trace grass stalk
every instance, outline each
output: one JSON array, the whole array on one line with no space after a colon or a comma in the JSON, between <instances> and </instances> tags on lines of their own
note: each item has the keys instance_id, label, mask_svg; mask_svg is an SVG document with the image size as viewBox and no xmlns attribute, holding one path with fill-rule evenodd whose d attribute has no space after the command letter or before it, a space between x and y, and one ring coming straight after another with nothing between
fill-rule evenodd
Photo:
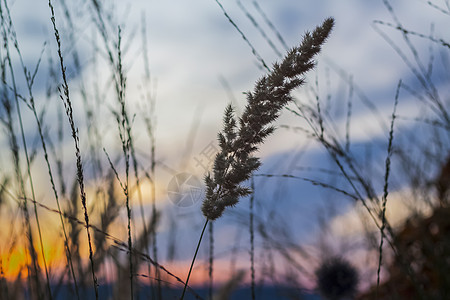
<instances>
[{"instance_id":1,"label":"grass stalk","mask_svg":"<svg viewBox=\"0 0 450 300\"><path fill-rule=\"evenodd\" d=\"M380 234L379 256L377 272L377 290L376 294L378 298L378 292L380 284L380 275L382 263L383 246L384 238L384 232L386 224L386 211L387 203L389 178L391 165L391 158L393 151L394 127L396 116L396 111L398 103L399 93L402 82L401 83L401 79L398 84L394 102L394 107L393 109L388 142L387 155L385 163L385 171L383 192L382 203L381 221Z\"/></svg>"},{"instance_id":2,"label":"grass stalk","mask_svg":"<svg viewBox=\"0 0 450 300\"><path fill-rule=\"evenodd\" d=\"M89 250L89 258L91 266L92 278L94 287L95 297L97 300L99 299L98 288L98 283L95 271L93 256L93 252L90 232L89 230L90 226L88 210L87 209L86 196L84 184L83 166L80 151L78 130L75 125L73 117L73 112L72 105L69 94L69 88L66 76L66 70L61 49L61 42L59 32L57 28L54 10L51 0L49 0L48 3L51 13L51 20L57 45L57 50L60 63L61 73L63 80L62 89L63 87L63 96L61 93L60 97L64 105L71 129L75 147L76 164L77 172L77 180L79 185L81 200L84 212L84 216L86 228Z\"/></svg>"},{"instance_id":3,"label":"grass stalk","mask_svg":"<svg viewBox=\"0 0 450 300\"><path fill-rule=\"evenodd\" d=\"M121 44L122 40L121 33L121 29L119 26L118 31L118 41L117 45L118 57L117 68L118 82L115 83L118 85L118 98L121 108L121 121L119 126L122 126L124 133L120 134L122 143L122 148L125 160L125 165L126 181L123 187L123 189L126 199L127 220L128 236L129 257L130 275L130 287L131 299L134 299L133 267L132 248L132 237L131 222L132 218L131 213L129 191L129 180L130 158L130 153L132 152L131 137L131 128L128 120L125 102L125 97L126 81L122 67L122 59ZM135 170L137 176L137 166Z\"/></svg>"},{"instance_id":4,"label":"grass stalk","mask_svg":"<svg viewBox=\"0 0 450 300\"><path fill-rule=\"evenodd\" d=\"M151 189L152 197L152 220L155 220L155 224L152 227L152 250L154 259L157 264L158 262L158 249L157 244L156 221L156 217L157 213L156 206L156 182L153 180ZM158 299L161 300L162 298L162 290L160 276L160 272L159 268L155 268L155 275L157 279L157 291ZM156 166L155 157L155 152L154 139L152 143L151 156L151 167L152 177L155 181L155 164Z\"/></svg>"},{"instance_id":5,"label":"grass stalk","mask_svg":"<svg viewBox=\"0 0 450 300\"><path fill-rule=\"evenodd\" d=\"M251 283L251 292L252 300L256 300L255 285L255 276L254 255L254 202L255 189L254 184L254 178L252 175L251 181L251 185L252 193L250 197L250 205L249 220L250 242L250 261Z\"/></svg>"},{"instance_id":6,"label":"grass stalk","mask_svg":"<svg viewBox=\"0 0 450 300\"><path fill-rule=\"evenodd\" d=\"M53 173L50 165L48 153L45 141L41 123L37 115L37 114L33 97L31 97L30 100L31 107L37 124L39 134L41 141L41 145L43 149L44 153L44 158L46 162L49 178L51 184L55 199L58 211L62 213L58 194L55 183L53 177ZM67 233L63 219L60 213L60 220L62 228L66 253L67 258L70 270L70 273L74 282L75 290L77 299L81 299L80 298L77 281L73 265L70 248L69 247Z\"/></svg>"},{"instance_id":7,"label":"grass stalk","mask_svg":"<svg viewBox=\"0 0 450 300\"><path fill-rule=\"evenodd\" d=\"M213 298L213 284L214 256L214 233L213 222L209 223L209 266L208 270L209 282L209 298L212 300Z\"/></svg>"},{"instance_id":8,"label":"grass stalk","mask_svg":"<svg viewBox=\"0 0 450 300\"><path fill-rule=\"evenodd\" d=\"M157 211L156 206L156 150L155 129L154 122L148 115L144 115L143 119L145 124L147 133L150 139L150 174L146 173L146 177L150 180L151 184L151 210L152 220L156 220ZM147 84L151 83L150 77L150 73L148 65L148 61L146 44L146 39L145 26L143 32L144 57L145 75L145 79ZM153 258L157 264L158 262L158 254L157 239L156 225L151 227L152 230L151 234L152 238L152 250ZM157 280L157 296L159 300L163 299L162 298L162 293L160 276L160 272L159 268L155 268L155 276ZM153 95L151 95L148 93L146 98L150 101L150 116L155 119L154 112L155 100Z\"/></svg>"},{"instance_id":9,"label":"grass stalk","mask_svg":"<svg viewBox=\"0 0 450 300\"><path fill-rule=\"evenodd\" d=\"M269 27L275 34L277 38L284 48L286 52L289 48L287 44L283 38L281 34L270 20L265 13L261 8L256 0L253 0L252 3L257 11L263 18L265 22Z\"/></svg>"},{"instance_id":10,"label":"grass stalk","mask_svg":"<svg viewBox=\"0 0 450 300\"><path fill-rule=\"evenodd\" d=\"M12 36L14 45L19 53L20 54L16 37L6 0L3 1L7 15L4 15L3 8L0 2L0 11L2 22L2 33L4 42L3 46L6 52L6 58L10 72L18 121L19 121L20 132L26 160L28 178L32 195L32 199L35 200L35 194L33 182L31 174L31 163L26 141L20 106L19 101L19 97L12 64L8 40L8 33ZM13 152L17 178L20 183L23 202L23 207L25 215L25 221L28 227L29 249L32 260L38 297L39 299L41 297L39 280L38 263L34 248L33 238L30 219L27 204L27 198L25 190L25 186L20 169L18 147L17 141L14 134L12 134ZM42 233L36 205L34 205L35 218L38 231L39 242L41 249L41 253L44 265L46 280L46 285L49 295L50 300L52 295L47 265L44 253L44 248L42 238ZM11 116L9 113L10 123L10 132L13 133L12 120ZM28 77L28 73L25 71L27 78L28 87L30 84Z\"/></svg>"},{"instance_id":11,"label":"grass stalk","mask_svg":"<svg viewBox=\"0 0 450 300\"><path fill-rule=\"evenodd\" d=\"M26 78L29 95L29 101L28 106L31 110L35 119L42 148L44 152L44 158L47 168L50 182L57 206L59 212L61 212L60 202L54 179L53 173L51 167L43 130L40 118L39 119L32 90L35 75L36 75L39 66L40 58L32 77L28 72L27 73L19 46L14 30L13 41L23 69ZM74 281L74 283L77 299L80 299L78 289L76 277L74 271L70 250L68 246L68 239L64 221L60 213L60 220L62 228L66 253L71 275ZM28 176L29 176L33 200L35 200L33 184L30 170L28 170ZM42 256L44 253L42 238L40 234L40 240L42 252ZM49 282L47 267L45 267L47 282ZM51 289L49 287L49 297L52 299ZM38 229L40 232L40 226L37 217ZM35 214L37 214L36 204L34 204L35 210ZM43 259L45 266L46 266L45 256ZM26 144L24 144L25 148L26 153ZM27 154L27 161L29 161Z\"/></svg>"},{"instance_id":12,"label":"grass stalk","mask_svg":"<svg viewBox=\"0 0 450 300\"><path fill-rule=\"evenodd\" d=\"M346 131L345 129L346 134L345 139L346 139L345 148L346 152L350 152L350 127L352 114L353 88L353 77L351 76L349 80L350 80L349 85L349 92L347 104L347 108L346 125Z\"/></svg>"},{"instance_id":13,"label":"grass stalk","mask_svg":"<svg viewBox=\"0 0 450 300\"><path fill-rule=\"evenodd\" d=\"M239 33L243 39L251 49L252 53L263 67L270 73L270 69L267 65L262 57L257 51L250 41L248 39L246 36L232 19L227 12L219 0L215 0L216 2L219 6L225 16L228 20Z\"/></svg>"},{"instance_id":14,"label":"grass stalk","mask_svg":"<svg viewBox=\"0 0 450 300\"><path fill-rule=\"evenodd\" d=\"M277 56L280 58L282 57L282 54L277 48L273 42L267 35L266 33L256 20L245 7L241 2L240 0L236 0L237 4L242 11L257 30Z\"/></svg>"},{"instance_id":15,"label":"grass stalk","mask_svg":"<svg viewBox=\"0 0 450 300\"><path fill-rule=\"evenodd\" d=\"M196 250L194 254L194 256L192 260L188 274L180 300L183 300L188 284L191 274L200 246L201 242L203 238L204 233L210 220L208 219L206 219L205 223L202 230L200 237L197 244Z\"/></svg>"}]
</instances>

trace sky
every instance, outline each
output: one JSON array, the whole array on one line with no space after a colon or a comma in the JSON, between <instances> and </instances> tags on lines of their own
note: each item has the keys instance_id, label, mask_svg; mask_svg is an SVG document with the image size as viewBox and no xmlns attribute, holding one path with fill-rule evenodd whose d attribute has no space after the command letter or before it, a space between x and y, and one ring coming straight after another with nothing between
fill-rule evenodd
<instances>
[{"instance_id":1,"label":"sky","mask_svg":"<svg viewBox=\"0 0 450 300\"><path fill-rule=\"evenodd\" d=\"M206 171L198 161L208 162L217 149L216 136L222 125L222 115L226 105L231 102L239 114L245 107L245 92L251 90L255 81L265 73L249 47L214 0L170 1L109 1L105 5L114 26L108 27L111 48L117 39L117 25L122 29L123 65L127 79L126 102L133 119L133 129L138 155L145 169L150 169L150 142L143 119L149 115L155 127L157 207L162 211L163 216L158 229L161 257L167 258L173 235L177 237L174 269L179 264L182 275L195 249L195 242L204 221L200 211L202 189L188 208L174 205L180 198L170 192L176 189L176 180L184 180L178 174L187 174L196 188ZM337 136L344 142L348 99L352 96L351 148L355 156L363 160L369 144L373 161L384 161L390 121L398 80L414 87L420 85L405 62L383 36L389 37L414 64L414 53L409 52L399 31L374 21L395 23L397 17L407 30L429 35L433 23L433 35L448 41L449 18L447 1L432 1L448 13L443 13L423 0L391 1L395 17L389 11L384 1L331 0L277 1L259 0L258 4L281 35L289 48L299 44L304 33L313 29L329 16L335 17L335 27L317 60L317 68L308 74L305 86L294 93L298 100L313 104L316 95L329 106ZM322 256L344 249L354 235L361 234L360 225L354 225L357 210L352 202L337 194L294 179L255 177L257 224L264 224L274 235L311 249L313 260L309 267L314 268ZM76 37L71 45L60 1L54 3L57 24L61 29L62 44L73 101L75 119L80 128L82 154L89 151L83 104L80 95L83 84L93 98L96 85L106 90L94 117L101 135L100 146L114 157L121 151L113 114L112 87L108 87L111 70L101 38L92 25L92 10L88 1L74 1L67 4L73 13ZM46 1L8 1L24 62L32 70L43 52L34 88L38 108L48 107L46 123L51 135L56 132L58 106L56 100L45 100L47 86L53 81L46 70L56 62L56 48ZM258 151L264 165L256 174L288 174L322 180L321 174L307 168L331 168L332 163L322 147L292 128L306 125L299 117L285 109L276 124L278 129ZM238 207L229 209L215 228L216 251L224 257L217 265L218 270L228 268L230 255L236 242L242 243L239 259L246 263L247 235L240 232L242 227L248 226L248 199L242 199ZM281 60L245 14L236 1L222 1L224 9L268 65ZM446 49L423 38L411 37L422 65L427 66L431 56L434 60L433 78L440 90L448 91L448 78L440 56ZM397 110L398 114L406 117L433 116L432 111L409 94L402 92ZM250 0L241 3L273 42L278 52L284 53L286 49ZM68 133L62 142L67 182L74 177L73 142ZM36 175L35 180L39 202L54 206L47 177ZM395 201L396 196L408 191L400 177L389 213L392 219L404 218L404 205ZM6 134L0 134L0 173L8 174L11 170ZM87 158L85 163L88 197L94 198L95 187L99 182L91 171L92 165ZM36 135L34 122L30 114L25 114L24 122L27 139L31 142ZM398 132L406 134L398 140L407 140L407 133L419 131L415 122L398 123ZM78 73L72 59L72 45L78 49L81 69ZM201 250L199 268L206 266L207 242ZM380 112L377 116L365 105L363 93ZM333 229L330 238L320 225L322 217ZM143 197L149 200L151 191L149 182L143 181ZM37 159L34 169L35 173L45 170L44 162ZM115 235L125 238L126 230L117 226ZM377 173L382 183L383 165L376 164ZM145 56L148 60L149 80L145 80ZM99 151L104 167L109 168L104 152ZM151 95L154 108L145 99L145 90ZM257 249L265 247L262 239L257 237ZM142 31L144 27L147 44L143 47ZM23 78L19 79L20 90L25 91ZM13 63L18 69L20 63L16 54ZM145 212L150 212L150 201L146 200ZM137 215L140 208L136 205L132 211ZM95 46L100 44L96 55Z\"/></svg>"}]
</instances>

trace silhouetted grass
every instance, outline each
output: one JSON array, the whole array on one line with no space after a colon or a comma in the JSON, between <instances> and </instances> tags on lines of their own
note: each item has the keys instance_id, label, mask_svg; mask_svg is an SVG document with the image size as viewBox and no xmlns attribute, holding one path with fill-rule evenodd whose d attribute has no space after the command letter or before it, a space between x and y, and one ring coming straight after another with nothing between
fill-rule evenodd
<instances>
[{"instance_id":1,"label":"silhouetted grass","mask_svg":"<svg viewBox=\"0 0 450 300\"><path fill-rule=\"evenodd\" d=\"M241 113L230 105L225 109L223 130L218 134L219 148L213 169L206 177L206 194L202 208L204 224L186 280L171 268L181 250L193 250L180 239L178 220L187 217L161 211L157 205L159 171L167 162L156 146L155 78L151 76L145 17L141 19L142 53L138 58L127 52L133 42L134 31L118 21L108 3L95 0L73 3L63 0L55 6L48 0L53 39L37 50L35 63L30 67L14 28L7 0L0 0L2 46L0 50L1 99L0 106L0 133L8 149L1 149L0 182L0 214L12 224L3 230L6 240L1 244L0 271L0 299L60 299L61 295L79 299L89 298L138 299L143 296L153 299L165 299L183 291L181 297L191 296L197 299L228 299L235 289L246 288L250 299L261 299L264 284L273 284L282 291L286 283L297 289L286 288L290 299L300 298L304 282L317 282L315 271L333 256L352 258L352 250L365 250L368 262L360 278L373 286L356 297L386 299L408 295L413 298L438 299L445 297L448 290L446 254L435 252L446 245L432 240L447 232L438 221L432 221L427 232L405 245L404 240L412 225L408 222L398 225L389 217L390 205L395 203L398 191L406 190L412 192L409 201L416 220L427 224L426 209L434 216L444 214L449 205L448 154L450 119L448 111L448 97L441 88L448 78L437 81L435 74L440 58L445 72L450 65L444 63L450 47L446 37L438 37L435 30L410 30L402 23L389 0L382 1L393 21L375 20L373 27L406 65L413 80L402 78L393 98L394 109L389 120L377 103L359 87L358 79L332 58L325 59L325 75L319 67L304 94L291 93L305 82L304 74L316 66L315 58L333 26L333 19L328 19L312 33L307 33L301 45L289 50L286 41L257 1L252 1L254 11L244 0L235 3L275 55L281 56L281 47L288 51L282 62L269 67L250 37L226 9L230 4L216 1L225 17L242 38L266 74L256 82L254 90L246 93L247 105ZM287 218L283 201L293 181L299 188L299 201L303 201L300 183L312 184L326 195L329 211L341 209L332 199L349 198L354 206L349 209L361 218L364 234L339 250L327 248L324 235L330 234L328 216L314 215L321 227L316 246L298 239ZM284 110L296 117L293 123L278 126L308 139L298 152L283 156L273 165L254 175L261 163L255 154L274 130L273 123ZM353 133L360 106L369 112L386 136L381 144L367 143L365 156L355 150L361 143L355 142ZM309 165L301 159L311 144L329 158L329 164ZM417 116L402 114L401 106L403 97L411 97L427 111ZM54 207L37 192L36 178L47 181ZM222 239L222 226L212 221L220 219L231 221L237 233ZM190 277L198 272L208 278L202 291L189 286ZM136 108L127 90L130 85L140 85L142 102ZM143 72L141 84L129 79L130 65L140 64ZM8 268L20 250L25 261L11 277ZM89 21L80 27L74 5L82 4ZM36 82L48 75L45 97L36 93ZM429 42L429 53L424 57L415 45L415 39ZM450 15L448 7L428 1L427 5L438 13ZM229 258L229 279L223 282L223 264ZM58 246L62 249L63 262L54 263L52 255L58 256ZM209 244L202 248L201 240L208 227ZM336 95L332 83L340 83L343 93ZM184 152L192 154L194 133ZM274 191L264 189L270 181L277 181ZM92 48L92 57L85 57L85 43ZM225 79L220 80L230 96L233 92ZM44 76L41 65L47 58L49 67ZM167 257L161 255L167 232ZM319 286L323 295L336 295L325 291L327 284ZM423 284L436 279L440 288ZM344 237L339 237L341 245L349 241ZM75 156L64 156L68 148ZM420 129L406 130L404 124ZM241 201L249 201L249 206L237 204ZM281 167L285 161L290 165L286 170ZM399 39L392 38L392 32L399 34ZM112 118L117 126L107 124ZM74 143L67 147L69 137ZM194 122L193 133L199 124Z\"/></svg>"}]
</instances>

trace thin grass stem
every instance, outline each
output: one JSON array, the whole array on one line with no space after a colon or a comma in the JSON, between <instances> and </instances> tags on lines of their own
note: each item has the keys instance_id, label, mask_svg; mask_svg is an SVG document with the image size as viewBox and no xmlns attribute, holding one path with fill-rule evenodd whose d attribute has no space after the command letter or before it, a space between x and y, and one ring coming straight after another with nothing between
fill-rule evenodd
<instances>
[{"instance_id":1,"label":"thin grass stem","mask_svg":"<svg viewBox=\"0 0 450 300\"><path fill-rule=\"evenodd\" d=\"M180 300L183 300L190 277L192 271L200 246L206 228L209 222L209 219L206 219L205 223L202 230L200 237L198 241L196 250L193 258L191 263L187 278L185 284Z\"/></svg>"},{"instance_id":2,"label":"thin grass stem","mask_svg":"<svg viewBox=\"0 0 450 300\"><path fill-rule=\"evenodd\" d=\"M250 265L251 277L251 290L252 300L256 300L255 285L255 274L254 253L255 252L254 245L254 199L255 191L254 180L254 176L252 176L251 179L251 185L252 193L250 197L250 210L249 217L250 245L250 259L251 267Z\"/></svg>"},{"instance_id":3,"label":"thin grass stem","mask_svg":"<svg viewBox=\"0 0 450 300\"><path fill-rule=\"evenodd\" d=\"M73 140L74 138L77 173L77 180L79 185L81 200L84 211L84 215L87 235L89 250L89 258L90 262L95 295L96 299L99 300L98 287L98 281L95 272L92 243L91 241L89 216L87 208L86 197L84 182L83 167L80 150L78 130L75 126L73 115L72 105L69 94L69 88L66 76L66 70L61 49L61 42L59 32L56 26L56 22L54 8L51 0L49 0L48 3L51 13L51 20L57 45L57 50L60 63L61 74L63 79L63 96L61 93L60 97L63 102L71 129Z\"/></svg>"},{"instance_id":4,"label":"thin grass stem","mask_svg":"<svg viewBox=\"0 0 450 300\"><path fill-rule=\"evenodd\" d=\"M209 262L208 272L209 280L209 299L213 300L213 280L214 252L214 233L213 222L212 222L210 223L209 224Z\"/></svg>"},{"instance_id":5,"label":"thin grass stem","mask_svg":"<svg viewBox=\"0 0 450 300\"><path fill-rule=\"evenodd\" d=\"M383 192L382 203L381 223L380 232L381 235L379 249L379 256L377 272L377 289L376 294L378 299L378 295L380 283L380 275L382 263L382 259L384 236L384 231L386 224L386 212L388 192L388 187L389 179L391 164L391 158L393 150L394 126L396 115L396 111L398 103L399 93L401 85L401 79L398 84L394 102L394 106L392 116L391 124L389 134L387 154L385 165L385 171Z\"/></svg>"}]
</instances>

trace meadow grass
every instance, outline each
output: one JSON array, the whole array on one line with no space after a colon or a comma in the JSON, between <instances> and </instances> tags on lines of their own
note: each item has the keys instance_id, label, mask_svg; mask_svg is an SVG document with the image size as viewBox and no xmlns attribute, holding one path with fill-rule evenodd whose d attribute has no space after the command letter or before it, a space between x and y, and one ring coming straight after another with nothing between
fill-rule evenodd
<instances>
[{"instance_id":1,"label":"meadow grass","mask_svg":"<svg viewBox=\"0 0 450 300\"><path fill-rule=\"evenodd\" d=\"M143 105L137 109L130 107L127 91L130 85L126 60L129 47L136 37L134 31L119 25L109 5L95 0L81 2L89 14L93 55L83 67L83 51L77 47L76 13L70 3L48 1L49 17L53 38L43 46L34 65L28 66L16 33L8 0L0 0L2 44L0 54L0 63L2 83L0 117L1 137L7 141L7 149L1 149L2 164L0 174L0 214L10 221L0 260L0 299L61 299L62 295L76 299L166 299L170 297L196 299L230 299L233 289L248 288L251 300L261 297L260 289L269 283L281 288L288 282L286 293L293 287L299 289L287 298L294 299L301 297L304 280L314 282L329 270L329 261L339 261L336 268L354 274L344 258L349 253L316 254L294 238L278 215L276 203L264 204L261 194L265 182L280 180L274 203L284 196L283 184L292 181L302 181L350 200L363 208L360 214L365 232L363 248L373 263L365 278L372 285L360 292L354 285L337 296L327 289L340 282L317 283L317 292L330 299L339 299L342 295L361 298L391 299L404 297L405 293L419 299L441 299L450 289L445 277L450 268L445 259L448 248L444 242L431 260L427 254L434 245L424 241L418 249L404 246L402 228L408 229L408 223L394 225L388 216L392 193L406 185L412 192L411 206L425 206L423 210L417 209L417 219L421 220L426 210L432 215L448 208L449 183L447 169L450 121L447 98L433 73L438 46L443 62L448 57L449 43L443 38L405 28L388 0L382 0L394 22L374 20L373 27L406 65L417 84L412 86L401 79L392 95L393 109L390 118L385 118L372 101L358 86L356 79L332 62L328 62L326 83L317 73L313 84L306 84L305 74L316 67L316 59L334 26L334 19L328 18L312 32L306 32L299 46L289 49L282 35L257 1L252 1L255 16L244 2L236 1L240 10L280 60L270 67L252 42L220 1L215 1L221 11L249 48L264 74L246 94L247 104L240 115L230 103L225 109L222 129L217 136L219 149L212 168L205 178L206 189L201 209L204 218L199 228L197 245L187 274L172 270L172 255L166 260L161 259L164 245L157 229L170 217L157 208L157 169L165 166L157 159L155 99L148 55L145 14L141 21L141 32L143 71ZM275 123L283 111L294 116L299 123L279 126L278 130L296 131L322 149L333 165L329 168L310 166L291 169L292 173L257 172L262 164L256 153L275 130ZM352 137L357 101L366 106L386 134L382 159L365 161L355 152ZM240 229L229 255L232 267L228 282L216 283L221 255L221 227L215 224L231 214ZM406 93L432 113L426 116L403 116L397 107ZM332 102L333 95L322 93L322 84L329 88L332 73L343 82L347 93L345 100ZM35 97L43 59L48 55L49 64L46 100ZM431 136L423 142L399 127L402 122L421 124ZM431 49L428 64L424 64L412 38L429 40ZM54 203L42 200L36 192L36 185L45 175ZM207 270L206 293L190 285L191 275ZM95 71L102 63L107 66L108 73L89 81L85 78L84 69ZM339 133L332 105L344 111L344 129ZM187 247L175 238L176 219L171 224L172 252ZM202 250L201 243L206 231L208 236L207 254L200 263L196 257ZM382 29L398 31L406 46L401 46ZM136 139L145 133L148 144L145 157ZM25 259L14 271L8 270L18 253ZM295 92L302 86L311 99L300 99ZM443 14L450 14L449 10L429 2L429 6ZM102 126L102 115L114 121L114 127ZM249 200L249 207L243 211L235 208L239 202ZM435 221L428 231L446 232ZM60 247L63 258L57 264L52 258ZM247 265L235 268L242 256L245 252ZM412 144L420 161L415 161L409 150ZM150 187L149 206L145 202L147 182ZM243 247L240 234L248 237ZM332 230L323 223L322 230ZM322 176L308 175L315 171ZM51 219L57 216L57 226ZM396 271L404 276L399 280ZM293 165L300 160L296 155Z\"/></svg>"}]
</instances>

